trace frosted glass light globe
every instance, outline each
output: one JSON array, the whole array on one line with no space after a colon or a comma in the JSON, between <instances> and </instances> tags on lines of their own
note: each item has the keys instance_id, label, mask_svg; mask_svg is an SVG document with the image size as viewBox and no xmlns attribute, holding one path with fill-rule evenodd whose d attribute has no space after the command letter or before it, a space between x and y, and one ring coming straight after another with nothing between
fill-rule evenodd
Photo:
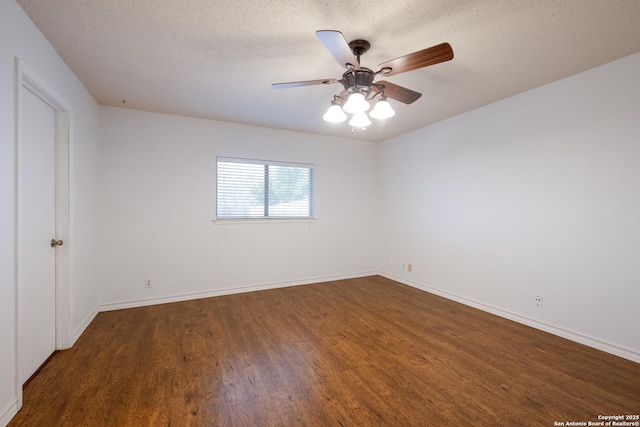
<instances>
[{"instance_id":1,"label":"frosted glass light globe","mask_svg":"<svg viewBox=\"0 0 640 427\"><path fill-rule=\"evenodd\" d=\"M356 127L363 128L372 124L371 123L365 112L357 112L357 114L356 112L350 121L349 120L349 125Z\"/></svg>"},{"instance_id":2,"label":"frosted glass light globe","mask_svg":"<svg viewBox=\"0 0 640 427\"><path fill-rule=\"evenodd\" d=\"M358 92L355 92L350 95L346 103L343 107L344 111L348 113L355 113L367 111L370 107L369 103L365 99L364 95Z\"/></svg>"},{"instance_id":3,"label":"frosted glass light globe","mask_svg":"<svg viewBox=\"0 0 640 427\"><path fill-rule=\"evenodd\" d=\"M386 99L380 99L375 105L373 109L369 114L372 117L378 119L385 119L391 117L395 115L395 111L394 111L389 103Z\"/></svg>"},{"instance_id":4,"label":"frosted glass light globe","mask_svg":"<svg viewBox=\"0 0 640 427\"><path fill-rule=\"evenodd\" d=\"M323 118L326 122L337 123L345 121L348 118L340 106L336 104L332 104L324 115Z\"/></svg>"}]
</instances>

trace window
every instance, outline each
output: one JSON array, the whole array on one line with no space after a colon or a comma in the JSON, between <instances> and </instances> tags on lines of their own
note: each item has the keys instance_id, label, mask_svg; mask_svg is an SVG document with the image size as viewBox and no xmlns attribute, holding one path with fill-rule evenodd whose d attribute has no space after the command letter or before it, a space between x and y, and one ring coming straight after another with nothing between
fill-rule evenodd
<instances>
[{"instance_id":1,"label":"window","mask_svg":"<svg viewBox=\"0 0 640 427\"><path fill-rule=\"evenodd\" d=\"M217 174L216 219L283 218L313 218L313 165L233 158L217 157Z\"/></svg>"}]
</instances>

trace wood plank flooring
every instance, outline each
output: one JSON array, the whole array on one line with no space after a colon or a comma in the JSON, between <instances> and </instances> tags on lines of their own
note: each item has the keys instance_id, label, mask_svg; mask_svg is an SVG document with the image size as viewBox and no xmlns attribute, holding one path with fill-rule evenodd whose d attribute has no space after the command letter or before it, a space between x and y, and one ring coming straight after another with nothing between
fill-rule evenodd
<instances>
[{"instance_id":1,"label":"wood plank flooring","mask_svg":"<svg viewBox=\"0 0 640 427\"><path fill-rule=\"evenodd\" d=\"M56 353L24 390L24 407L8 426L400 426L554 426L554 422L597 421L598 415L636 414L640 413L640 365L379 277L373 277L331 282L102 313L98 315L72 349Z\"/></svg>"}]
</instances>

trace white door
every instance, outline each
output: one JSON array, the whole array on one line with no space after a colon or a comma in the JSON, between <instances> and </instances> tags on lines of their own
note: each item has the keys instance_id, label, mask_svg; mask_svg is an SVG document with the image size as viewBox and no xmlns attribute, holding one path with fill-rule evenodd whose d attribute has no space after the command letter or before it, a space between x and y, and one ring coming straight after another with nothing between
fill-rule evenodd
<instances>
[{"instance_id":1,"label":"white door","mask_svg":"<svg viewBox=\"0 0 640 427\"><path fill-rule=\"evenodd\" d=\"M56 111L28 90L21 86L19 120L20 141L18 155L18 360L20 385L24 384L48 358L56 350L56 257L57 247L52 247L51 240L56 238Z\"/></svg>"}]
</instances>

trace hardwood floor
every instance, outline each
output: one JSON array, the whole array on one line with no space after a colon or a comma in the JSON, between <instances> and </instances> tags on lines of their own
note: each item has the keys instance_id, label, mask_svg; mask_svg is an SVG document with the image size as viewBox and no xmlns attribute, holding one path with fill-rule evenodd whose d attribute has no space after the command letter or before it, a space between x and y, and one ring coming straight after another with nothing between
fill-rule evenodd
<instances>
[{"instance_id":1,"label":"hardwood floor","mask_svg":"<svg viewBox=\"0 0 640 427\"><path fill-rule=\"evenodd\" d=\"M597 416L640 413L640 365L382 278L371 277L203 299L99 314L72 349L56 353L24 390L24 407L9 426L479 426L554 426L554 422L598 421Z\"/></svg>"}]
</instances>

